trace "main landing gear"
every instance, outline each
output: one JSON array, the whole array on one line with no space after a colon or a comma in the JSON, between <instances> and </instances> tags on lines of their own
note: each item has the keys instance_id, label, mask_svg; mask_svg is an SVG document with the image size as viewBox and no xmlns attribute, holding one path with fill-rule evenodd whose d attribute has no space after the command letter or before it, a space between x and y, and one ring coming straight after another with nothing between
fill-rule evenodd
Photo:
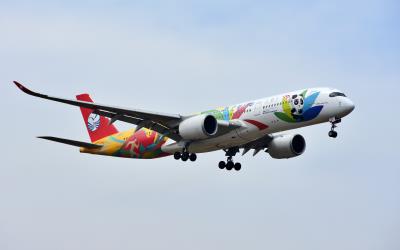
<instances>
[{"instance_id":1,"label":"main landing gear","mask_svg":"<svg viewBox=\"0 0 400 250\"><path fill-rule=\"evenodd\" d=\"M188 150L184 150L182 153L178 152L175 152L174 155L174 159L178 160L181 159L182 161L186 161L189 160L193 162L196 161L197 157L198 156L194 153L190 153L186 151Z\"/></svg>"},{"instance_id":2,"label":"main landing gear","mask_svg":"<svg viewBox=\"0 0 400 250\"><path fill-rule=\"evenodd\" d=\"M218 167L221 169L225 169L229 171L233 169L237 170L238 172L241 168L241 164L237 162L238 163L234 163L232 158L236 155L237 152L239 152L239 148L238 147L234 147L232 148L231 148L224 150L226 154L224 155L228 156L227 160L226 162L222 161L219 162Z\"/></svg>"},{"instance_id":3,"label":"main landing gear","mask_svg":"<svg viewBox=\"0 0 400 250\"><path fill-rule=\"evenodd\" d=\"M335 130L335 129L337 126L337 124L341 122L341 119L340 118L332 117L334 118L330 118L329 121L331 124L331 129L328 134L330 138L336 138L338 134Z\"/></svg>"}]
</instances>

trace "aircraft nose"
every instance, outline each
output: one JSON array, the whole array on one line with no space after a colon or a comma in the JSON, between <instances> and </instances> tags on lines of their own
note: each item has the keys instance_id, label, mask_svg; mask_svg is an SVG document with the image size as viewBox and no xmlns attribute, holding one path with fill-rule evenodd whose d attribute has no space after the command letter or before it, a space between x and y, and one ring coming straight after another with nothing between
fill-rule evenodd
<instances>
[{"instance_id":1,"label":"aircraft nose","mask_svg":"<svg viewBox=\"0 0 400 250\"><path fill-rule=\"evenodd\" d=\"M345 101L342 102L342 107L345 114L346 115L350 114L354 109L355 107L354 103L348 98L346 98Z\"/></svg>"}]
</instances>

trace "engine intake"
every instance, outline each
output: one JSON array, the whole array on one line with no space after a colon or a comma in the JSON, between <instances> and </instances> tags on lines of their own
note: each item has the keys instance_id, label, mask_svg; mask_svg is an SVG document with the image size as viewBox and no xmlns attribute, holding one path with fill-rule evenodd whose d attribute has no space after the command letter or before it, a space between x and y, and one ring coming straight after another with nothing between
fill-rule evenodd
<instances>
[{"instance_id":1,"label":"engine intake","mask_svg":"<svg viewBox=\"0 0 400 250\"><path fill-rule=\"evenodd\" d=\"M280 135L273 138L269 145L268 150L269 153L272 158L279 159L290 158L298 156L304 153L306 147L306 143L304 137L299 134L294 134L296 135Z\"/></svg>"},{"instance_id":2,"label":"engine intake","mask_svg":"<svg viewBox=\"0 0 400 250\"><path fill-rule=\"evenodd\" d=\"M218 130L218 125L217 121L215 117L211 115L200 115L191 117L183 121L179 124L179 133L182 137L184 139L190 140L194 140L205 139L216 134Z\"/></svg>"}]
</instances>

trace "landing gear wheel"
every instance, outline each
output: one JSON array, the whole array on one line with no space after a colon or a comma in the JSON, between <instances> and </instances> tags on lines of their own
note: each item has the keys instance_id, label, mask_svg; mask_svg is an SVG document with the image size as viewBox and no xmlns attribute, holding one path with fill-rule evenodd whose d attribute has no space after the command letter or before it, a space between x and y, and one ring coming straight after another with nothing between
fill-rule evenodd
<instances>
[{"instance_id":1,"label":"landing gear wheel","mask_svg":"<svg viewBox=\"0 0 400 250\"><path fill-rule=\"evenodd\" d=\"M336 138L338 134L336 133L338 132L331 130L333 131L329 131L328 135L330 136L328 137L335 138Z\"/></svg>"},{"instance_id":2,"label":"landing gear wheel","mask_svg":"<svg viewBox=\"0 0 400 250\"><path fill-rule=\"evenodd\" d=\"M182 153L181 157L182 161L187 161L189 158L189 154L187 152L183 152L185 153Z\"/></svg>"},{"instance_id":3,"label":"landing gear wheel","mask_svg":"<svg viewBox=\"0 0 400 250\"><path fill-rule=\"evenodd\" d=\"M339 118L333 117L329 119L329 121L331 124L331 129L328 134L330 138L336 138L338 134L337 133L335 130L335 129L337 126L337 124L341 122L341 119Z\"/></svg>"},{"instance_id":4,"label":"landing gear wheel","mask_svg":"<svg viewBox=\"0 0 400 250\"><path fill-rule=\"evenodd\" d=\"M220 169L225 169L229 171L233 169L237 170L237 171L241 169L241 164L239 163L234 164L233 157L234 156L239 152L239 147L230 147L232 148L224 149L222 150L225 152L225 156L227 156L227 160L226 162L222 161L220 161L218 166L219 166Z\"/></svg>"},{"instance_id":5,"label":"landing gear wheel","mask_svg":"<svg viewBox=\"0 0 400 250\"><path fill-rule=\"evenodd\" d=\"M228 161L226 165L226 169L228 170L232 170L234 166L234 163L232 161Z\"/></svg>"},{"instance_id":6,"label":"landing gear wheel","mask_svg":"<svg viewBox=\"0 0 400 250\"><path fill-rule=\"evenodd\" d=\"M175 152L174 155L174 159L179 160L181 157L181 153L177 152Z\"/></svg>"},{"instance_id":7,"label":"landing gear wheel","mask_svg":"<svg viewBox=\"0 0 400 250\"><path fill-rule=\"evenodd\" d=\"M241 164L239 163L235 163L234 165L234 169L237 171L239 171L241 168Z\"/></svg>"},{"instance_id":8,"label":"landing gear wheel","mask_svg":"<svg viewBox=\"0 0 400 250\"><path fill-rule=\"evenodd\" d=\"M198 156L194 153L191 153L189 157L190 161L194 162L195 160L196 162L197 157Z\"/></svg>"}]
</instances>

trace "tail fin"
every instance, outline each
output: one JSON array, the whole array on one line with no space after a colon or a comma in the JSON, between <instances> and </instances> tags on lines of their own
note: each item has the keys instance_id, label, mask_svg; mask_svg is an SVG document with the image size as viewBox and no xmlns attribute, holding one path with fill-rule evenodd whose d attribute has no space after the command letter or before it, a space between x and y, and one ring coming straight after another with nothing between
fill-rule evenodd
<instances>
[{"instance_id":1,"label":"tail fin","mask_svg":"<svg viewBox=\"0 0 400 250\"><path fill-rule=\"evenodd\" d=\"M94 142L105 137L118 133L118 131L113 124L109 124L109 119L105 117L101 116L97 114L94 114L92 109L84 108L81 107L81 112L88 132L90 137L91 141ZM93 102L89 95L90 94L81 94L76 96L77 100L81 101L92 102Z\"/></svg>"}]
</instances>

